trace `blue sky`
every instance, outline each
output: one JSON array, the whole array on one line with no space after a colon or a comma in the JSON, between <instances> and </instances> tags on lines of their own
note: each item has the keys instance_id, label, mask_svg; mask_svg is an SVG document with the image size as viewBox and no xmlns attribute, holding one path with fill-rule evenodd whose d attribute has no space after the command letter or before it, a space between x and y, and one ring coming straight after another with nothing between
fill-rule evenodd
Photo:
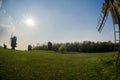
<instances>
[{"instance_id":1,"label":"blue sky","mask_svg":"<svg viewBox=\"0 0 120 80\"><path fill-rule=\"evenodd\" d=\"M103 0L0 0L0 44L1 46L4 42L10 47L10 38L12 31L13 33L13 35L17 36L18 40L18 42L17 40L18 45L17 49L27 49L27 45L29 44L36 45L37 43L44 44L48 42L48 41L55 42L73 42L77 41L81 42L86 40L95 41L106 41L110 40L112 41L114 40L113 31L112 20L110 14L109 15L106 23L102 32L100 33L99 34L96 28L101 10L102 4L105 1ZM32 27L29 25L28 25L25 23L28 18L30 18L34 21L34 25Z\"/></svg>"}]
</instances>

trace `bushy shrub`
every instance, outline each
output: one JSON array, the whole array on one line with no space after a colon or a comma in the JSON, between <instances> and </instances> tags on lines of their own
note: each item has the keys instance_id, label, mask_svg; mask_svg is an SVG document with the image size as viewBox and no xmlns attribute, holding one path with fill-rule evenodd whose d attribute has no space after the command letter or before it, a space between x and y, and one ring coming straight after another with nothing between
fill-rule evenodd
<instances>
[{"instance_id":1,"label":"bushy shrub","mask_svg":"<svg viewBox=\"0 0 120 80\"><path fill-rule=\"evenodd\" d=\"M66 51L65 45L61 45L59 48L59 52L64 53L65 49Z\"/></svg>"}]
</instances>

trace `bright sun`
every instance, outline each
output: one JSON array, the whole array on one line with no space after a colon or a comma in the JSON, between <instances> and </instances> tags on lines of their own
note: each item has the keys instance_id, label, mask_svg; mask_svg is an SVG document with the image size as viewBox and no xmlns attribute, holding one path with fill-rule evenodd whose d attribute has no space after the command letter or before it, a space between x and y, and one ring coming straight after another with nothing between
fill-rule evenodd
<instances>
[{"instance_id":1,"label":"bright sun","mask_svg":"<svg viewBox=\"0 0 120 80\"><path fill-rule=\"evenodd\" d=\"M35 24L33 19L29 18L27 19L26 20L26 24L29 26L33 26Z\"/></svg>"}]
</instances>

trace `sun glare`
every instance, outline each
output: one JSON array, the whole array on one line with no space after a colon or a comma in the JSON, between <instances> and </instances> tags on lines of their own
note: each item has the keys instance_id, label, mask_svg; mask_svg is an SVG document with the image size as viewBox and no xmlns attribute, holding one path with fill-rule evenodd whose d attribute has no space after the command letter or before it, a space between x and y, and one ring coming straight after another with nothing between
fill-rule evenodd
<instances>
[{"instance_id":1,"label":"sun glare","mask_svg":"<svg viewBox=\"0 0 120 80\"><path fill-rule=\"evenodd\" d=\"M34 20L30 18L29 18L27 19L26 20L26 24L29 26L34 26Z\"/></svg>"}]
</instances>

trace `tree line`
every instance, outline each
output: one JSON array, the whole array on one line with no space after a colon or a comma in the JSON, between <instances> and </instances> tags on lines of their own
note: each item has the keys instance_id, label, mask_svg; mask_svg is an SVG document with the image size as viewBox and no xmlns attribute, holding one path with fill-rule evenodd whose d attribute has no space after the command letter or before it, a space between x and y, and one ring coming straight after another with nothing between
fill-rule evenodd
<instances>
[{"instance_id":1,"label":"tree line","mask_svg":"<svg viewBox=\"0 0 120 80\"><path fill-rule=\"evenodd\" d=\"M110 41L104 42L98 42L88 41L84 41L82 42L75 42L69 43L71 42L65 43L56 43L48 42L48 44L44 45L46 44L41 45L37 45L32 48L35 50L48 50L59 51L63 53L64 51L75 52L90 52L88 53L97 52L109 52L114 51L114 43Z\"/></svg>"}]
</instances>

